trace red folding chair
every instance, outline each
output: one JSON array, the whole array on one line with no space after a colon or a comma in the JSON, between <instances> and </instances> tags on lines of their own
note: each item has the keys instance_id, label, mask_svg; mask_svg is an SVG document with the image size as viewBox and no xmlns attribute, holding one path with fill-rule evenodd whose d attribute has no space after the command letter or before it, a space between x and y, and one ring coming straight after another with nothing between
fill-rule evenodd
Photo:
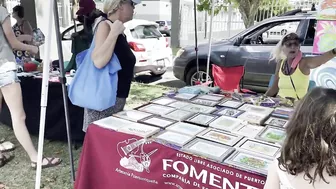
<instances>
[{"instance_id":1,"label":"red folding chair","mask_svg":"<svg viewBox=\"0 0 336 189\"><path fill-rule=\"evenodd\" d=\"M247 89L242 89L240 86L241 79L243 78L244 74L244 66L228 67L222 67L212 64L212 72L214 81L214 85L219 87L223 90L226 91L230 91L232 92L237 89L239 91L245 93L256 93Z\"/></svg>"}]
</instances>

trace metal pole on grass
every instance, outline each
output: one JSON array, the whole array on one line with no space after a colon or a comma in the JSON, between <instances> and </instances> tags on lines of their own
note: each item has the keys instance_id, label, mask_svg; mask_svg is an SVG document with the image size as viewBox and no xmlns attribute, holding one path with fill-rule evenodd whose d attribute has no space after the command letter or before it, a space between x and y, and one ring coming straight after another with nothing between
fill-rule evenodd
<instances>
[{"instance_id":1,"label":"metal pole on grass","mask_svg":"<svg viewBox=\"0 0 336 189\"><path fill-rule=\"evenodd\" d=\"M43 66L43 71L41 99L41 104L40 125L39 132L38 149L37 166L35 184L35 189L40 189L41 181L42 164L43 150L44 141L45 127L46 111L48 96L49 77L50 59L49 61L50 56L51 46L52 24L52 18L53 14L52 13L53 5L54 1L48 1L48 8L50 11L48 16L49 18L48 26L46 35L47 39L46 38Z\"/></svg>"},{"instance_id":2,"label":"metal pole on grass","mask_svg":"<svg viewBox=\"0 0 336 189\"><path fill-rule=\"evenodd\" d=\"M210 58L211 52L212 38L213 22L214 12L215 4L215 0L212 0L211 12L210 25L209 43L208 53L207 62L207 70L206 79L206 83L208 82L210 65Z\"/></svg>"},{"instance_id":3,"label":"metal pole on grass","mask_svg":"<svg viewBox=\"0 0 336 189\"><path fill-rule=\"evenodd\" d=\"M72 181L75 181L75 176L74 165L73 156L72 145L71 132L69 114L68 109L68 97L67 93L66 80L64 68L63 52L62 47L60 30L59 21L58 9L57 4L57 0L53 0L54 2L54 18L56 35L57 47L58 47L59 63L60 74L59 81L61 82L62 86L63 97L64 107L66 126L67 131L68 147L69 155L71 170Z\"/></svg>"}]
</instances>

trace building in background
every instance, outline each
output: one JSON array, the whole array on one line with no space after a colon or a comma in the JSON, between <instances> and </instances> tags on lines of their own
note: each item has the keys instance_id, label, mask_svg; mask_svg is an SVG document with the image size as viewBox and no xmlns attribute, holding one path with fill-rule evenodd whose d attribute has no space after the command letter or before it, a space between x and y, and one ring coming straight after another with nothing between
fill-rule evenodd
<instances>
[{"instance_id":1,"label":"building in background","mask_svg":"<svg viewBox=\"0 0 336 189\"><path fill-rule=\"evenodd\" d=\"M151 21L162 20L171 21L171 8L172 10L171 4L171 0L143 0L140 4L136 6L134 18L139 19L149 20Z\"/></svg>"}]
</instances>

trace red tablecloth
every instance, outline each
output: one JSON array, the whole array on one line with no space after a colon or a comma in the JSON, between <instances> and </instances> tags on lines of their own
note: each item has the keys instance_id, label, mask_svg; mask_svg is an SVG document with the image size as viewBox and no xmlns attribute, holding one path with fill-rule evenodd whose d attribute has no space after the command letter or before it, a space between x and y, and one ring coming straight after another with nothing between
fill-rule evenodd
<instances>
[{"instance_id":1,"label":"red tablecloth","mask_svg":"<svg viewBox=\"0 0 336 189\"><path fill-rule=\"evenodd\" d=\"M143 141L141 137L120 133L102 128L91 124L86 135L80 161L75 185L75 189L130 189L134 188L145 189L170 189L174 188L185 189L193 188L197 189L213 189L217 188L228 189L262 189L265 182L265 177L236 169L231 167L186 154L179 151L154 142Z\"/></svg>"}]
</instances>

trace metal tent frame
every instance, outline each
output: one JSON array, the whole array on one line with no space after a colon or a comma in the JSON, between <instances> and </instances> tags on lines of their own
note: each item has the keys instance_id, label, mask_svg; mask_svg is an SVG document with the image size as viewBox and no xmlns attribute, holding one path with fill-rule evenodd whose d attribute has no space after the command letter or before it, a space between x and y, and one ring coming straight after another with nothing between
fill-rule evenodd
<instances>
[{"instance_id":1,"label":"metal tent frame","mask_svg":"<svg viewBox=\"0 0 336 189\"><path fill-rule=\"evenodd\" d=\"M211 0L211 8L210 27L210 31L208 43L209 44L207 60L206 80L206 83L208 83L210 66L211 52L212 39L213 27L213 21L215 4L215 0ZM196 62L198 78L198 82L202 81L201 80L199 71L199 67L198 48L198 41L197 22L197 4L196 0L194 0L194 18L195 36L195 44ZM201 82L200 84L202 84Z\"/></svg>"},{"instance_id":2,"label":"metal tent frame","mask_svg":"<svg viewBox=\"0 0 336 189\"><path fill-rule=\"evenodd\" d=\"M45 129L45 125L46 111L48 98L49 76L49 61L51 45L52 24L53 22L52 18L54 18L57 44L58 49L59 61L60 75L59 80L62 85L63 99L65 113L66 127L67 131L68 147L71 169L72 181L75 182L75 175L73 157L72 144L70 122L68 108L68 98L66 84L66 80L64 68L64 62L63 58L61 40L61 36L59 28L59 20L57 4L57 0L48 0L48 10L50 10L48 17L49 19L47 31L46 35L47 37L45 44L44 60L43 65L43 77L42 81L41 104L40 127L38 146L38 157L36 174L35 185L35 189L40 189L41 183L42 162L43 154L43 149Z\"/></svg>"}]
</instances>

